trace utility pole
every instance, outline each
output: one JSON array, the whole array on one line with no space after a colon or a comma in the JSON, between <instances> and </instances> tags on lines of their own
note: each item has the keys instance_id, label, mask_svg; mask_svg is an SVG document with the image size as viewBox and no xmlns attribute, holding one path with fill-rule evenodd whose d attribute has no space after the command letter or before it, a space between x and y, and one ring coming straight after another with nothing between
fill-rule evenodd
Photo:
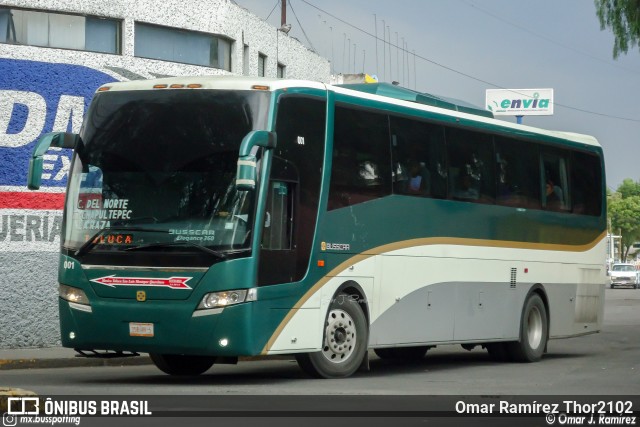
<instances>
[{"instance_id":1,"label":"utility pole","mask_svg":"<svg viewBox=\"0 0 640 427\"><path fill-rule=\"evenodd\" d=\"M397 71L398 81L401 82L402 80L402 76L400 76L400 63L399 52L400 54L399 47L398 32L395 32L396 38L396 51Z\"/></svg>"},{"instance_id":2,"label":"utility pole","mask_svg":"<svg viewBox=\"0 0 640 427\"><path fill-rule=\"evenodd\" d=\"M348 53L347 62L346 73L350 73L350 69L349 68L351 61L351 40L349 37L347 41L348 45Z\"/></svg>"},{"instance_id":3,"label":"utility pole","mask_svg":"<svg viewBox=\"0 0 640 427\"><path fill-rule=\"evenodd\" d=\"M416 55L415 50L413 50L414 62L414 90L417 90L417 74L416 59Z\"/></svg>"},{"instance_id":4,"label":"utility pole","mask_svg":"<svg viewBox=\"0 0 640 427\"><path fill-rule=\"evenodd\" d=\"M405 41L404 37L401 38L402 42L402 79L401 84L402 82L403 86L408 88L407 80L405 80L405 70L406 72L405 65L405 51L404 49L405 45Z\"/></svg>"},{"instance_id":5,"label":"utility pole","mask_svg":"<svg viewBox=\"0 0 640 427\"><path fill-rule=\"evenodd\" d=\"M383 81L386 80L386 32L385 28L386 24L385 25L385 20L382 20L383 26L383 76Z\"/></svg>"},{"instance_id":6,"label":"utility pole","mask_svg":"<svg viewBox=\"0 0 640 427\"><path fill-rule=\"evenodd\" d=\"M281 27L283 26L287 23L286 12L286 0L281 0L281 6L282 4L281 11Z\"/></svg>"},{"instance_id":7,"label":"utility pole","mask_svg":"<svg viewBox=\"0 0 640 427\"><path fill-rule=\"evenodd\" d=\"M377 15L375 14L374 13L375 32L376 52L375 50L376 68L376 76L379 78L380 75L378 65L378 43L377 24Z\"/></svg>"},{"instance_id":8,"label":"utility pole","mask_svg":"<svg viewBox=\"0 0 640 427\"><path fill-rule=\"evenodd\" d=\"M357 73L356 66L356 61L357 49L357 45L358 44L354 43L354 50L353 67L353 72L354 74Z\"/></svg>"},{"instance_id":9,"label":"utility pole","mask_svg":"<svg viewBox=\"0 0 640 427\"><path fill-rule=\"evenodd\" d=\"M387 30L389 45L389 61L390 59L389 66L389 70L390 74L389 79L390 82L393 82L392 66L392 62L391 45L392 45L391 41L391 37L390 26L387 26Z\"/></svg>"}]
</instances>

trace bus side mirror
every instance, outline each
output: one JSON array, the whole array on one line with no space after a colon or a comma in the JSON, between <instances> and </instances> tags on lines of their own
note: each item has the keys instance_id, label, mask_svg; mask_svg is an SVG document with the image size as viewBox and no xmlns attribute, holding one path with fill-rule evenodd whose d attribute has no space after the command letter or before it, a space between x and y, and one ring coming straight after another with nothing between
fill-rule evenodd
<instances>
[{"instance_id":1,"label":"bus side mirror","mask_svg":"<svg viewBox=\"0 0 640 427\"><path fill-rule=\"evenodd\" d=\"M42 136L37 142L30 160L27 181L28 190L38 190L41 184L43 167L43 156L50 147L54 147L72 149L76 147L79 137L77 134L65 133L60 132L56 133L49 133Z\"/></svg>"},{"instance_id":2,"label":"bus side mirror","mask_svg":"<svg viewBox=\"0 0 640 427\"><path fill-rule=\"evenodd\" d=\"M276 133L265 131L252 131L245 136L240 146L239 155L237 166L236 188L241 191L251 191L255 190L256 184L256 157L252 154L253 148L258 146L264 148L271 149L276 147Z\"/></svg>"}]
</instances>

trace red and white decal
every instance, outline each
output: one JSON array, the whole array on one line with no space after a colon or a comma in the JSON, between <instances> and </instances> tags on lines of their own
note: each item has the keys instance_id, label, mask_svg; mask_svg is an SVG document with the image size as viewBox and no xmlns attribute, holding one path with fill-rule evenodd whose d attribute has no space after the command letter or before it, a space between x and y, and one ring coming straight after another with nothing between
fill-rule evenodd
<instances>
[{"instance_id":1,"label":"red and white decal","mask_svg":"<svg viewBox=\"0 0 640 427\"><path fill-rule=\"evenodd\" d=\"M118 277L112 275L90 280L93 282L111 287L122 286L141 286L164 287L168 287L172 289L193 289L186 284L193 277L181 277L159 278L131 277Z\"/></svg>"}]
</instances>

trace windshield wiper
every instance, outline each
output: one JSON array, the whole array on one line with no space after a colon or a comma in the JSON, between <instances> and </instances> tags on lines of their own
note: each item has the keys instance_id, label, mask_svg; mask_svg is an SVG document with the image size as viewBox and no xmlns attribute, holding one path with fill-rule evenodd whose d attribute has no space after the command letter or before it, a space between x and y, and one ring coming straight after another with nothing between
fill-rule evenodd
<instances>
[{"instance_id":1,"label":"windshield wiper","mask_svg":"<svg viewBox=\"0 0 640 427\"><path fill-rule=\"evenodd\" d=\"M143 232L147 232L168 233L168 230L146 228L142 227L135 227L117 226L112 227L105 227L101 229L96 233L81 246L74 254L77 257L85 254L91 250L95 246L99 243L97 238L106 232L111 231L122 231Z\"/></svg>"},{"instance_id":2,"label":"windshield wiper","mask_svg":"<svg viewBox=\"0 0 640 427\"><path fill-rule=\"evenodd\" d=\"M220 259L225 259L228 257L224 253L214 250L202 245L196 243L190 242L160 242L156 243L145 244L125 249L125 251L131 251L142 250L150 248L176 247L181 246L187 246L191 247L196 248L202 251L213 255Z\"/></svg>"}]
</instances>

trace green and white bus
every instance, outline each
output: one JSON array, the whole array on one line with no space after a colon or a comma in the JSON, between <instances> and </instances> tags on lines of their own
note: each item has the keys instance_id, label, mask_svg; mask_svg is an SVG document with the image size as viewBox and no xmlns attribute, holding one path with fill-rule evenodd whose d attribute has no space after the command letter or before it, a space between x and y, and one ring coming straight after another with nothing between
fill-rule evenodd
<instances>
[{"instance_id":1,"label":"green and white bus","mask_svg":"<svg viewBox=\"0 0 640 427\"><path fill-rule=\"evenodd\" d=\"M549 340L599 332L603 321L606 234L604 161L601 148L593 137L538 129L494 120L491 113L386 84L327 85L308 81L222 77L185 77L109 84L98 88L79 135L49 134L40 139L30 164L29 188L39 188L43 155L50 146L74 149L66 197L59 269L61 343L86 355L108 356L146 352L163 372L175 375L202 374L215 363L235 363L239 356L294 354L303 370L316 377L337 378L368 368L369 349L382 358L422 358L430 347L456 343L468 348L481 345L496 359L532 362L541 359Z\"/></svg>"}]
</instances>

